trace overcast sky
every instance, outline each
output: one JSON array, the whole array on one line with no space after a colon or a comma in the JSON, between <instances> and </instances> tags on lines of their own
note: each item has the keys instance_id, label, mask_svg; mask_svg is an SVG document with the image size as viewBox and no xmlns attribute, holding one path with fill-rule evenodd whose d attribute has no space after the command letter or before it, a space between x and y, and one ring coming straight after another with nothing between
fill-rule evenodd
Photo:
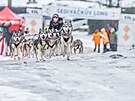
<instances>
[{"instance_id":1,"label":"overcast sky","mask_svg":"<svg viewBox=\"0 0 135 101\"><path fill-rule=\"evenodd\" d=\"M29 1L27 0L12 0L12 5L15 6L26 6L26 3ZM135 8L135 0L122 0L121 3L121 5L125 7L126 6L131 6L129 7L134 6ZM37 4L38 8L40 5L40 7L44 4L46 4L50 2L54 2L57 0L35 0L38 2L38 6ZM7 1L9 0L0 0L0 6L6 6L7 5ZM105 3L106 3L106 0L89 0L92 1L99 1ZM117 0L112 0L115 6L117 4ZM134 2L134 3L133 4L133 2Z\"/></svg>"}]
</instances>

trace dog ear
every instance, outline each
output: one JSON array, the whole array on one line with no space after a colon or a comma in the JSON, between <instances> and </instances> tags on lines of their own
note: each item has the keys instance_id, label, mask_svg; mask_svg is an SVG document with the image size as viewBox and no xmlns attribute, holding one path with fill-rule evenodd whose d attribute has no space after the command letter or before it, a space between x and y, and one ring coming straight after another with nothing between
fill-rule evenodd
<instances>
[{"instance_id":1,"label":"dog ear","mask_svg":"<svg viewBox=\"0 0 135 101\"><path fill-rule=\"evenodd\" d=\"M57 28L56 30L55 28L54 32L58 32Z\"/></svg>"},{"instance_id":2,"label":"dog ear","mask_svg":"<svg viewBox=\"0 0 135 101\"><path fill-rule=\"evenodd\" d=\"M43 33L42 31L39 31L39 35Z\"/></svg>"},{"instance_id":3,"label":"dog ear","mask_svg":"<svg viewBox=\"0 0 135 101\"><path fill-rule=\"evenodd\" d=\"M52 31L52 29L49 29L48 32L51 33Z\"/></svg>"},{"instance_id":4,"label":"dog ear","mask_svg":"<svg viewBox=\"0 0 135 101\"><path fill-rule=\"evenodd\" d=\"M19 34L21 34L21 31L16 32Z\"/></svg>"},{"instance_id":5,"label":"dog ear","mask_svg":"<svg viewBox=\"0 0 135 101\"><path fill-rule=\"evenodd\" d=\"M15 31L13 31L13 35L15 35Z\"/></svg>"},{"instance_id":6,"label":"dog ear","mask_svg":"<svg viewBox=\"0 0 135 101\"><path fill-rule=\"evenodd\" d=\"M24 33L21 34L24 36Z\"/></svg>"},{"instance_id":7,"label":"dog ear","mask_svg":"<svg viewBox=\"0 0 135 101\"><path fill-rule=\"evenodd\" d=\"M39 34L41 34L42 30L43 29L39 28Z\"/></svg>"},{"instance_id":8,"label":"dog ear","mask_svg":"<svg viewBox=\"0 0 135 101\"><path fill-rule=\"evenodd\" d=\"M39 27L39 31L42 31L41 27L40 29Z\"/></svg>"},{"instance_id":9,"label":"dog ear","mask_svg":"<svg viewBox=\"0 0 135 101\"><path fill-rule=\"evenodd\" d=\"M50 31L50 29L48 29L48 34Z\"/></svg>"},{"instance_id":10,"label":"dog ear","mask_svg":"<svg viewBox=\"0 0 135 101\"><path fill-rule=\"evenodd\" d=\"M56 29L53 28L51 31L52 32L56 32Z\"/></svg>"},{"instance_id":11,"label":"dog ear","mask_svg":"<svg viewBox=\"0 0 135 101\"><path fill-rule=\"evenodd\" d=\"M67 21L67 19L65 22L66 25Z\"/></svg>"},{"instance_id":12,"label":"dog ear","mask_svg":"<svg viewBox=\"0 0 135 101\"><path fill-rule=\"evenodd\" d=\"M71 23L73 22L69 19L68 19L64 22L67 23Z\"/></svg>"},{"instance_id":13,"label":"dog ear","mask_svg":"<svg viewBox=\"0 0 135 101\"><path fill-rule=\"evenodd\" d=\"M73 23L71 22L73 21L69 20L70 23Z\"/></svg>"},{"instance_id":14,"label":"dog ear","mask_svg":"<svg viewBox=\"0 0 135 101\"><path fill-rule=\"evenodd\" d=\"M46 28L44 31L44 33L46 33L47 35L49 28Z\"/></svg>"},{"instance_id":15,"label":"dog ear","mask_svg":"<svg viewBox=\"0 0 135 101\"><path fill-rule=\"evenodd\" d=\"M45 29L44 34L47 34L47 30L46 31Z\"/></svg>"},{"instance_id":16,"label":"dog ear","mask_svg":"<svg viewBox=\"0 0 135 101\"><path fill-rule=\"evenodd\" d=\"M16 29L15 31L13 31L14 36L17 32Z\"/></svg>"}]
</instances>

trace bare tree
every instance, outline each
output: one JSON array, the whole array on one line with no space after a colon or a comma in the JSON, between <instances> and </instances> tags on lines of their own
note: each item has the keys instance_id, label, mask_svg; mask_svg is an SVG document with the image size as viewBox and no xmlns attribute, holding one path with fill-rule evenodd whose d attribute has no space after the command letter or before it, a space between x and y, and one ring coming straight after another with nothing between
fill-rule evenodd
<instances>
[{"instance_id":1,"label":"bare tree","mask_svg":"<svg viewBox=\"0 0 135 101\"><path fill-rule=\"evenodd\" d=\"M8 7L11 8L12 6L12 0L8 0Z\"/></svg>"},{"instance_id":2,"label":"bare tree","mask_svg":"<svg viewBox=\"0 0 135 101\"><path fill-rule=\"evenodd\" d=\"M117 7L120 7L120 0L117 0Z\"/></svg>"},{"instance_id":3,"label":"bare tree","mask_svg":"<svg viewBox=\"0 0 135 101\"><path fill-rule=\"evenodd\" d=\"M33 3L37 3L37 1L35 0L28 0L27 4Z\"/></svg>"},{"instance_id":4,"label":"bare tree","mask_svg":"<svg viewBox=\"0 0 135 101\"><path fill-rule=\"evenodd\" d=\"M112 0L109 0L109 5L107 6L112 7Z\"/></svg>"}]
</instances>

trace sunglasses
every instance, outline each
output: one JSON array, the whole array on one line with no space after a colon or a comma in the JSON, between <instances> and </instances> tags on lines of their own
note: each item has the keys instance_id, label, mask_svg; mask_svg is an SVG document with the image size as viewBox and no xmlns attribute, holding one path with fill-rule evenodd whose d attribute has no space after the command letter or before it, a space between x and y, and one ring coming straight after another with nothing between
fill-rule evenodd
<instances>
[{"instance_id":1,"label":"sunglasses","mask_svg":"<svg viewBox=\"0 0 135 101\"><path fill-rule=\"evenodd\" d=\"M56 16L52 17L55 18L59 18Z\"/></svg>"}]
</instances>

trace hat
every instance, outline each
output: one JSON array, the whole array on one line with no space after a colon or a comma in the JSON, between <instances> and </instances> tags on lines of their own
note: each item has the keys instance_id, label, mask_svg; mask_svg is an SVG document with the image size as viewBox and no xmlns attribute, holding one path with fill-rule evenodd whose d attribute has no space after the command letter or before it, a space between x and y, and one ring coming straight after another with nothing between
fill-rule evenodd
<instances>
[{"instance_id":1,"label":"hat","mask_svg":"<svg viewBox=\"0 0 135 101\"><path fill-rule=\"evenodd\" d=\"M99 29L96 29L95 32L99 32Z\"/></svg>"},{"instance_id":2,"label":"hat","mask_svg":"<svg viewBox=\"0 0 135 101\"><path fill-rule=\"evenodd\" d=\"M56 17L60 18L59 17L59 15L57 14L53 14L53 18Z\"/></svg>"},{"instance_id":3,"label":"hat","mask_svg":"<svg viewBox=\"0 0 135 101\"><path fill-rule=\"evenodd\" d=\"M103 29L102 27L101 32L105 32L106 31L104 27Z\"/></svg>"},{"instance_id":4,"label":"hat","mask_svg":"<svg viewBox=\"0 0 135 101\"><path fill-rule=\"evenodd\" d=\"M115 29L113 28L112 27L110 31L111 33L115 32Z\"/></svg>"}]
</instances>

